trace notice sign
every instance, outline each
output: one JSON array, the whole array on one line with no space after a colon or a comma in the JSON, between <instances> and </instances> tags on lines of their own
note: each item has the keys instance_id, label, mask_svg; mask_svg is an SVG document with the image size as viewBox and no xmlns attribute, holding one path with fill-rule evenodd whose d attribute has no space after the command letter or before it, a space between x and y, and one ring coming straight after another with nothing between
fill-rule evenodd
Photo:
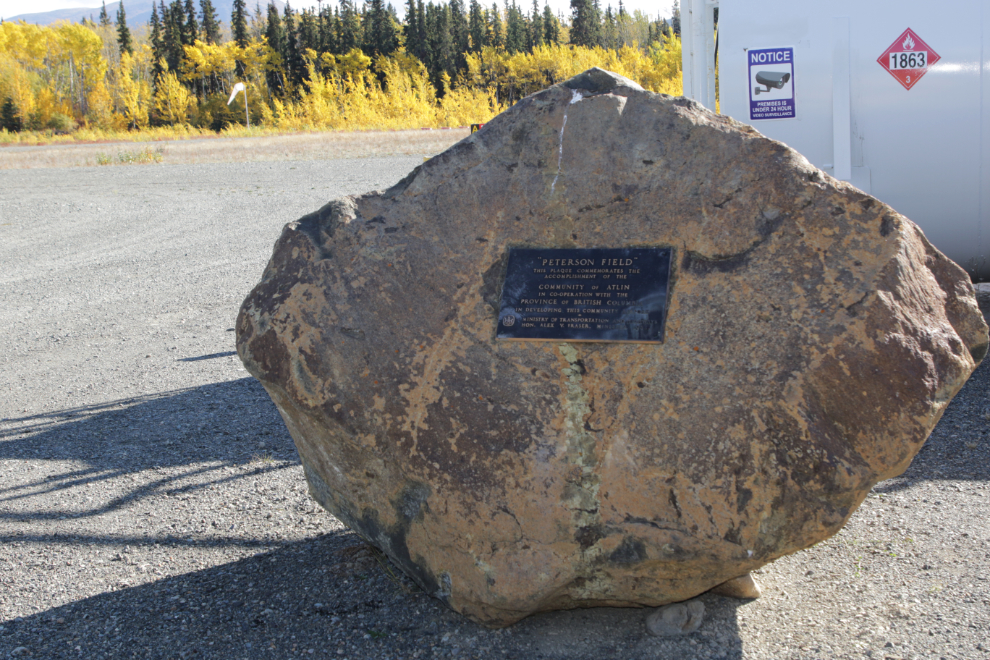
<instances>
[{"instance_id":1,"label":"notice sign","mask_svg":"<svg viewBox=\"0 0 990 660\"><path fill-rule=\"evenodd\" d=\"M750 107L750 121L795 118L794 70L794 47L780 47L782 48L750 49L747 54Z\"/></svg>"},{"instance_id":2,"label":"notice sign","mask_svg":"<svg viewBox=\"0 0 990 660\"><path fill-rule=\"evenodd\" d=\"M909 91L927 71L929 67L941 59L939 55L930 47L912 30L908 28L887 49L876 61L885 69Z\"/></svg>"}]
</instances>

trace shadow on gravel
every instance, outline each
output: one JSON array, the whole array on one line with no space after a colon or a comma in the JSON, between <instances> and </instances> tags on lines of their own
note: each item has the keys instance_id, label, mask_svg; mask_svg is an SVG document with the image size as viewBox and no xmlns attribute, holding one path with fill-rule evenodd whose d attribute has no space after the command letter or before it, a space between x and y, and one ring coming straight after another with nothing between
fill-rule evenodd
<instances>
[{"instance_id":1,"label":"shadow on gravel","mask_svg":"<svg viewBox=\"0 0 990 660\"><path fill-rule=\"evenodd\" d=\"M646 610L601 608L535 615L506 630L491 631L468 621L421 592L351 534L340 532L285 546L237 562L96 596L27 617L5 622L0 627L0 658L23 646L25 656L52 658L214 658L223 660L245 658L328 657L358 659L415 658L616 660L628 658L704 658L734 660L742 657L742 643L738 634L736 609L747 604L705 594L706 616L700 632L686 638L658 639L646 634L643 621Z\"/></svg>"},{"instance_id":2,"label":"shadow on gravel","mask_svg":"<svg viewBox=\"0 0 990 660\"><path fill-rule=\"evenodd\" d=\"M205 360L232 356L236 355L236 351L227 351L192 357L180 358L175 361L184 362L192 362Z\"/></svg>"},{"instance_id":3,"label":"shadow on gravel","mask_svg":"<svg viewBox=\"0 0 990 660\"><path fill-rule=\"evenodd\" d=\"M250 378L39 415L5 420L0 432L0 460L72 461L78 468L11 486L0 482L0 518L28 521L60 518L67 515L77 518L100 515L147 497L178 494L286 467L286 461L298 462L294 445L274 405L260 384ZM155 474L158 469L188 466L189 470L172 470L94 509L67 512L56 508L31 513L11 512L3 505L16 501L137 473ZM224 468L254 461L259 465L254 471L231 476ZM176 484L199 476L194 486Z\"/></svg>"}]
</instances>

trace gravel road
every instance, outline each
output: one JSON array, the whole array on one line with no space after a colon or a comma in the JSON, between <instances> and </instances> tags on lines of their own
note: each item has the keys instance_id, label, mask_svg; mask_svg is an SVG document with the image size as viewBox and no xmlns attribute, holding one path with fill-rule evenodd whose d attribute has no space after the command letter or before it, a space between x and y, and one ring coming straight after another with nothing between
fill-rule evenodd
<instances>
[{"instance_id":1,"label":"gravel road","mask_svg":"<svg viewBox=\"0 0 990 660\"><path fill-rule=\"evenodd\" d=\"M698 633L681 639L656 639L645 634L642 610L596 609L533 616L507 630L488 631L452 613L424 594L308 497L295 450L271 401L235 358L233 328L237 307L259 277L282 226L337 196L387 187L423 160L420 156L324 161L15 170L0 173L0 658L520 658L572 659L693 658L990 658L990 400L990 372L984 363L952 405L906 474L878 486L840 535L757 572L765 596L749 603L705 594L706 618Z\"/></svg>"}]
</instances>

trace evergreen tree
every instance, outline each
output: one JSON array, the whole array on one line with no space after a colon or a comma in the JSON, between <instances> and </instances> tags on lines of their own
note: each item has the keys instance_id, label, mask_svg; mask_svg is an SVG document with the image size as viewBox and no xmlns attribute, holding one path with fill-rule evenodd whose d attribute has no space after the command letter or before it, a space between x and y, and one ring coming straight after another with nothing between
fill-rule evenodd
<instances>
[{"instance_id":1,"label":"evergreen tree","mask_svg":"<svg viewBox=\"0 0 990 660\"><path fill-rule=\"evenodd\" d=\"M160 61L165 56L162 26L158 12L158 6L152 3L152 13L150 21L150 43L152 51L152 76L155 83L162 72Z\"/></svg>"},{"instance_id":2,"label":"evergreen tree","mask_svg":"<svg viewBox=\"0 0 990 660\"><path fill-rule=\"evenodd\" d=\"M233 40L242 48L247 47L249 42L247 24L245 0L234 0L233 4L231 22L231 29Z\"/></svg>"},{"instance_id":3,"label":"evergreen tree","mask_svg":"<svg viewBox=\"0 0 990 660\"><path fill-rule=\"evenodd\" d=\"M368 56L391 55L398 47L398 34L391 15L384 7L384 0L371 0L370 6L366 12L367 28L364 35L364 51Z\"/></svg>"},{"instance_id":4,"label":"evergreen tree","mask_svg":"<svg viewBox=\"0 0 990 660\"><path fill-rule=\"evenodd\" d=\"M592 11L591 32L594 43L593 45L602 46L604 43L603 16L601 9L599 0L592 0Z\"/></svg>"},{"instance_id":5,"label":"evergreen tree","mask_svg":"<svg viewBox=\"0 0 990 660\"><path fill-rule=\"evenodd\" d=\"M570 0L572 15L570 37L570 41L573 45L592 47L601 45L601 19L596 0Z\"/></svg>"},{"instance_id":6,"label":"evergreen tree","mask_svg":"<svg viewBox=\"0 0 990 660\"><path fill-rule=\"evenodd\" d=\"M543 12L544 42L549 45L559 45L560 41L560 25L558 19L553 13L548 4L545 4Z\"/></svg>"},{"instance_id":7,"label":"evergreen tree","mask_svg":"<svg viewBox=\"0 0 990 660\"><path fill-rule=\"evenodd\" d=\"M102 4L102 8L99 15L99 25L102 27L107 27L112 24L106 7L105 0L104 0Z\"/></svg>"},{"instance_id":8,"label":"evergreen tree","mask_svg":"<svg viewBox=\"0 0 990 660\"><path fill-rule=\"evenodd\" d=\"M663 45L672 34L670 26L665 19L659 19L649 23L648 30L647 47L651 46L655 43Z\"/></svg>"},{"instance_id":9,"label":"evergreen tree","mask_svg":"<svg viewBox=\"0 0 990 660\"><path fill-rule=\"evenodd\" d=\"M163 16L163 28L162 32L164 56L171 71L178 71L184 54L182 46L184 19L184 13L180 0L172 0L171 4L166 8L163 0L161 0L160 8Z\"/></svg>"},{"instance_id":10,"label":"evergreen tree","mask_svg":"<svg viewBox=\"0 0 990 660\"><path fill-rule=\"evenodd\" d=\"M618 42L619 46L631 46L635 43L640 41L642 37L642 28L643 18L638 19L633 17L626 11L623 0L619 0L619 8L616 17L618 36ZM645 21L649 26L649 20Z\"/></svg>"},{"instance_id":11,"label":"evergreen tree","mask_svg":"<svg viewBox=\"0 0 990 660\"><path fill-rule=\"evenodd\" d=\"M267 27L267 12L263 11L260 5L260 0L256 0L255 10L251 15L248 30L248 38L252 41L260 41Z\"/></svg>"},{"instance_id":12,"label":"evergreen tree","mask_svg":"<svg viewBox=\"0 0 990 660\"><path fill-rule=\"evenodd\" d=\"M493 3L490 13L490 17L489 29L490 35L488 40L491 46L502 49L505 45L505 40L500 13L497 3Z\"/></svg>"},{"instance_id":13,"label":"evergreen tree","mask_svg":"<svg viewBox=\"0 0 990 660\"><path fill-rule=\"evenodd\" d=\"M418 17L416 7L416 0L406 0L406 6L405 10L406 18L405 24L403 27L403 33L405 37L405 48L408 53L416 57L420 57L421 48L419 38Z\"/></svg>"},{"instance_id":14,"label":"evergreen tree","mask_svg":"<svg viewBox=\"0 0 990 660\"><path fill-rule=\"evenodd\" d=\"M506 27L505 48L507 52L511 54L527 50L528 36L528 31L522 13L519 9L514 0L506 0Z\"/></svg>"},{"instance_id":15,"label":"evergreen tree","mask_svg":"<svg viewBox=\"0 0 990 660\"><path fill-rule=\"evenodd\" d=\"M295 24L295 16L288 0L285 5L283 17L283 23L285 35L285 49L283 55L285 60L286 72L287 77L295 84L301 83L304 72L304 68L298 41L298 36Z\"/></svg>"},{"instance_id":16,"label":"evergreen tree","mask_svg":"<svg viewBox=\"0 0 990 660\"><path fill-rule=\"evenodd\" d=\"M670 24L672 32L674 35L679 37L681 33L679 0L674 0L672 10L672 16Z\"/></svg>"},{"instance_id":17,"label":"evergreen tree","mask_svg":"<svg viewBox=\"0 0 990 660\"><path fill-rule=\"evenodd\" d=\"M284 53L286 49L285 36L281 18L275 4L269 3L267 13L267 25L265 33L267 44L279 57L283 61L278 62L266 72L267 85L273 94L282 94L284 90L284 80L281 73L284 63Z\"/></svg>"},{"instance_id":18,"label":"evergreen tree","mask_svg":"<svg viewBox=\"0 0 990 660\"><path fill-rule=\"evenodd\" d=\"M304 9L300 14L300 19L298 33L298 37L300 53L304 53L308 48L318 53L320 49L320 37L318 29L318 20L313 11Z\"/></svg>"},{"instance_id":19,"label":"evergreen tree","mask_svg":"<svg viewBox=\"0 0 990 660\"><path fill-rule=\"evenodd\" d=\"M471 43L470 50L474 52L479 52L484 46L488 45L485 14L478 0L471 0L469 11L469 26L468 30Z\"/></svg>"},{"instance_id":20,"label":"evergreen tree","mask_svg":"<svg viewBox=\"0 0 990 660\"><path fill-rule=\"evenodd\" d=\"M22 130L22 122L12 98L8 97L0 108L0 127L10 132L18 132Z\"/></svg>"},{"instance_id":21,"label":"evergreen tree","mask_svg":"<svg viewBox=\"0 0 990 660\"><path fill-rule=\"evenodd\" d=\"M458 71L466 67L465 55L469 49L469 25L462 0L450 0L449 6L450 10L450 26L453 49L456 54L456 67Z\"/></svg>"},{"instance_id":22,"label":"evergreen tree","mask_svg":"<svg viewBox=\"0 0 990 660\"><path fill-rule=\"evenodd\" d=\"M442 4L435 6L431 2L426 8L427 43L429 44L428 60L426 64L432 83L441 96L449 90L444 89L442 77L445 72L452 77L456 72L455 65L455 56L450 28L450 15L449 6Z\"/></svg>"},{"instance_id":23,"label":"evergreen tree","mask_svg":"<svg viewBox=\"0 0 990 660\"><path fill-rule=\"evenodd\" d=\"M199 36L199 26L197 21L195 9L193 4L193 0L185 0L184 13L185 11L185 21L183 25L182 41L184 45L193 45Z\"/></svg>"},{"instance_id":24,"label":"evergreen tree","mask_svg":"<svg viewBox=\"0 0 990 660\"><path fill-rule=\"evenodd\" d=\"M608 49L616 49L618 41L618 28L615 16L612 12L610 4L605 11L602 39L602 45Z\"/></svg>"},{"instance_id":25,"label":"evergreen tree","mask_svg":"<svg viewBox=\"0 0 990 660\"><path fill-rule=\"evenodd\" d=\"M420 52L417 56L424 63L432 60L432 49L428 37L428 28L424 4L424 0L417 0L416 8L418 36L417 39L419 44Z\"/></svg>"},{"instance_id":26,"label":"evergreen tree","mask_svg":"<svg viewBox=\"0 0 990 660\"><path fill-rule=\"evenodd\" d=\"M538 5L538 0L533 0L532 15L530 20L529 41L529 49L530 51L544 44L544 32L542 14Z\"/></svg>"},{"instance_id":27,"label":"evergreen tree","mask_svg":"<svg viewBox=\"0 0 990 660\"><path fill-rule=\"evenodd\" d=\"M133 53L132 37L126 22L126 15L123 0L120 1L116 16L117 38L120 52L129 54Z\"/></svg>"},{"instance_id":28,"label":"evergreen tree","mask_svg":"<svg viewBox=\"0 0 990 660\"><path fill-rule=\"evenodd\" d=\"M340 50L343 55L358 47L363 43L362 39L360 17L354 6L353 0L340 0L340 34L338 40Z\"/></svg>"},{"instance_id":29,"label":"evergreen tree","mask_svg":"<svg viewBox=\"0 0 990 660\"><path fill-rule=\"evenodd\" d=\"M320 45L317 50L321 53L328 52L333 53L337 53L334 25L334 17L332 7L328 5L326 8L321 7L318 17L319 41Z\"/></svg>"},{"instance_id":30,"label":"evergreen tree","mask_svg":"<svg viewBox=\"0 0 990 660\"><path fill-rule=\"evenodd\" d=\"M200 6L202 29L204 39L206 43L212 44L216 44L220 43L220 27L216 12L211 0L200 0Z\"/></svg>"}]
</instances>

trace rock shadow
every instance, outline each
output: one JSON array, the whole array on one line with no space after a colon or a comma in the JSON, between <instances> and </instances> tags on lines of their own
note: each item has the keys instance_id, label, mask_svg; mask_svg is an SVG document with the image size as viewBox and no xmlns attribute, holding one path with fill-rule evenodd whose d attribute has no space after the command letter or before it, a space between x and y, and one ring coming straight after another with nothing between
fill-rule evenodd
<instances>
[{"instance_id":1,"label":"rock shadow","mask_svg":"<svg viewBox=\"0 0 990 660\"><path fill-rule=\"evenodd\" d=\"M746 603L707 594L701 597L708 611L699 632L682 638L658 639L647 635L642 619L649 610L601 608L534 615L505 630L489 630L458 615L418 589L372 549L349 532L334 532L231 563L94 596L32 615L0 623L0 657L17 656L51 658L148 658L247 659L301 657L362 659L403 658L457 658L535 660L600 660L604 658L705 658L735 660L742 657L742 644L736 624L736 608Z\"/></svg>"},{"instance_id":2,"label":"rock shadow","mask_svg":"<svg viewBox=\"0 0 990 660\"><path fill-rule=\"evenodd\" d=\"M0 482L0 519L24 521L97 516L144 498L182 493L298 463L295 447L277 410L260 384L251 377L237 380L47 413L7 419L0 426L0 461L41 461L68 464L64 472L46 473L34 479ZM130 488L112 500L82 511L35 507L29 514L12 506L60 491L113 480L120 484L120 477L143 472L156 473L152 481ZM256 471L231 476L225 467L257 461Z\"/></svg>"}]
</instances>

